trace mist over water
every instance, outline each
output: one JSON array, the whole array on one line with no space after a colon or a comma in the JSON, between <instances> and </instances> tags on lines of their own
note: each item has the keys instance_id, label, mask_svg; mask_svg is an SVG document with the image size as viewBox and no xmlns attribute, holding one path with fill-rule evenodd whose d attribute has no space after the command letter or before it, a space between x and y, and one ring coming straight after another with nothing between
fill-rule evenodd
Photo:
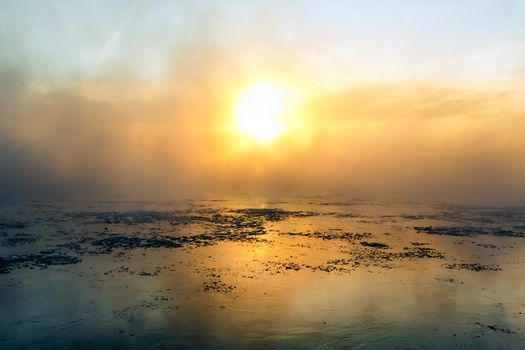
<instances>
[{"instance_id":1,"label":"mist over water","mask_svg":"<svg viewBox=\"0 0 525 350\"><path fill-rule=\"evenodd\" d=\"M120 94L119 87L102 88L100 93L90 86L30 88L14 69L3 68L1 116L1 153L2 171L0 185L3 193L122 194L175 193L198 194L204 191L305 194L341 193L357 196L398 196L412 198L464 199L471 202L490 203L517 203L524 197L522 179L525 174L523 134L525 130L520 95L516 92L476 92L417 85L397 86L378 85L357 87L333 94L319 92L310 98L300 112L306 126L299 131L289 129L269 146L256 144L237 149L240 137L223 128L232 117L227 114L229 99L218 86L180 92L184 85L141 96L143 86L127 87Z\"/></svg>"},{"instance_id":2,"label":"mist over water","mask_svg":"<svg viewBox=\"0 0 525 350\"><path fill-rule=\"evenodd\" d=\"M6 1L0 40L0 144L0 192L9 194L57 193L74 195L171 193L192 195L211 191L271 194L324 194L339 193L355 196L460 199L473 203L522 203L525 195L523 183L525 146L522 136L525 129L521 65L517 63L524 53L513 32L498 22L498 38L487 37L484 50L467 41L467 32L458 36L444 26L442 35L464 42L466 53L451 45L438 51L431 40L423 44L422 38L432 38L430 27L417 34L383 21L381 10L358 27L370 40L340 34L354 32L335 18L319 28L326 13L343 13L349 9L336 2L321 9L309 3L300 9L294 1L275 12L271 5L257 2L236 7L182 3L160 15L157 8L135 0L127 4L108 4L110 22L95 5L82 5L99 26L89 33L87 19L71 12L70 5L45 8L42 4L33 8ZM269 79L302 92L302 98L291 126L271 144L264 145L242 138L232 121L237 91L259 79ZM432 59L422 50L402 50L401 58L384 46L367 59L366 49L389 38L402 47L407 43L393 36L394 30L436 54ZM475 28L493 10L484 3L471 19ZM446 24L446 10L433 9L436 23ZM84 46L60 28L74 28L79 38L85 38ZM508 2L499 10L514 13L516 4ZM40 34L29 23L33 19L42 25ZM369 9L362 8L348 15L368 14ZM500 48L501 58L487 47ZM429 9L415 7L425 17ZM347 49L334 52L336 43ZM54 17L38 17L43 13L52 13ZM291 29L287 21L292 21L298 29ZM381 40L374 30L387 36ZM319 34L308 36L315 29ZM390 57L388 64L381 57Z\"/></svg>"}]
</instances>

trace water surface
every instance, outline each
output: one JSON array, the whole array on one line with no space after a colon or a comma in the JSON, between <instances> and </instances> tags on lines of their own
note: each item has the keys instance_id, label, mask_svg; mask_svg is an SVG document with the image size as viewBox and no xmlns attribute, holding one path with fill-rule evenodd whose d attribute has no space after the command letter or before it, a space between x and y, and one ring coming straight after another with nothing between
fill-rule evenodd
<instances>
[{"instance_id":1,"label":"water surface","mask_svg":"<svg viewBox=\"0 0 525 350\"><path fill-rule=\"evenodd\" d=\"M4 349L115 348L256 348L444 349L521 349L525 347L525 249L525 207L477 207L443 203L421 203L396 200L381 201L318 197L268 199L246 196L235 198L211 196L182 201L146 200L77 201L39 200L19 202L2 201L0 212L0 347Z\"/></svg>"}]
</instances>

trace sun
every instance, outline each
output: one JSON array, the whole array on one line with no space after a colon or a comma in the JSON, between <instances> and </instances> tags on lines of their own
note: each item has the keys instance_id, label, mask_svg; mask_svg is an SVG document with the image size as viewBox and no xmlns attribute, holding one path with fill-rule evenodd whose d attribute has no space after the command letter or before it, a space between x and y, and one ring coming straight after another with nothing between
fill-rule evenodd
<instances>
[{"instance_id":1,"label":"sun","mask_svg":"<svg viewBox=\"0 0 525 350\"><path fill-rule=\"evenodd\" d=\"M259 82L248 87L239 95L234 112L237 127L240 133L253 139L262 142L268 142L273 140L282 133L284 126L283 116L285 105L285 94L282 88L267 82Z\"/></svg>"}]
</instances>

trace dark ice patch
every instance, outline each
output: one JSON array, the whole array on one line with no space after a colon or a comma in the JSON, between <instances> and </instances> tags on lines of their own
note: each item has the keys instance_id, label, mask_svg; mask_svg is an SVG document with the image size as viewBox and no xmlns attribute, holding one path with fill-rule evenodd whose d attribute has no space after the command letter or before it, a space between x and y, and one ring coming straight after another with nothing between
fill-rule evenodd
<instances>
[{"instance_id":1,"label":"dark ice patch","mask_svg":"<svg viewBox=\"0 0 525 350\"><path fill-rule=\"evenodd\" d=\"M18 268L22 267L27 268L31 268L35 267L46 268L53 265L64 265L75 264L81 261L79 257L58 254L54 253L37 253L39 254L17 255L13 255L4 257L0 257L0 273L9 273L14 268Z\"/></svg>"},{"instance_id":2,"label":"dark ice patch","mask_svg":"<svg viewBox=\"0 0 525 350\"><path fill-rule=\"evenodd\" d=\"M235 213L241 214L249 216L259 217L271 222L281 221L291 217L307 217L317 215L313 212L295 211L286 211L282 209L276 208L246 208L242 209L233 210L234 214Z\"/></svg>"},{"instance_id":3,"label":"dark ice patch","mask_svg":"<svg viewBox=\"0 0 525 350\"><path fill-rule=\"evenodd\" d=\"M93 241L92 244L96 246L101 246L107 249L120 248L162 248L160 247L169 248L175 248L183 246L181 243L175 241L175 239L170 237L148 238L133 237L121 236L116 236L114 237L109 237Z\"/></svg>"},{"instance_id":4,"label":"dark ice patch","mask_svg":"<svg viewBox=\"0 0 525 350\"><path fill-rule=\"evenodd\" d=\"M478 272L483 271L500 271L502 270L499 266L495 265L483 265L479 263L451 263L453 264L448 264L444 266L449 269L464 270L474 271Z\"/></svg>"},{"instance_id":5,"label":"dark ice patch","mask_svg":"<svg viewBox=\"0 0 525 350\"><path fill-rule=\"evenodd\" d=\"M4 247L11 247L21 245L26 245L34 242L38 239L34 237L24 236L20 236L22 237L13 237L4 239L0 241L0 245Z\"/></svg>"},{"instance_id":6,"label":"dark ice patch","mask_svg":"<svg viewBox=\"0 0 525 350\"><path fill-rule=\"evenodd\" d=\"M432 248L426 247L422 247L419 246L415 247L406 247L404 248L405 252L400 253L400 257L403 258L432 258L443 259L445 258L444 254Z\"/></svg>"},{"instance_id":7,"label":"dark ice patch","mask_svg":"<svg viewBox=\"0 0 525 350\"><path fill-rule=\"evenodd\" d=\"M70 213L68 215L76 218L92 220L99 223L133 225L146 224L158 222L168 222L174 225L189 223L205 219L204 217L197 215L189 215L178 212L160 211L156 211L134 210L136 211L112 212L92 212Z\"/></svg>"},{"instance_id":8,"label":"dark ice patch","mask_svg":"<svg viewBox=\"0 0 525 350\"><path fill-rule=\"evenodd\" d=\"M390 247L390 246L384 243L376 242L371 242L363 241L365 242L360 242L361 245L366 247L382 249L389 249Z\"/></svg>"},{"instance_id":9,"label":"dark ice patch","mask_svg":"<svg viewBox=\"0 0 525 350\"><path fill-rule=\"evenodd\" d=\"M417 226L413 228L419 233L422 233L438 235L461 236L467 236L490 235L505 237L525 237L525 232L511 229L507 229L497 228L494 229L470 226L436 226L438 227L431 226L419 227Z\"/></svg>"},{"instance_id":10,"label":"dark ice patch","mask_svg":"<svg viewBox=\"0 0 525 350\"><path fill-rule=\"evenodd\" d=\"M487 329L496 332L508 334L516 334L518 333L507 328L504 328L494 324L485 324L481 322L474 322L474 326L475 325L483 329Z\"/></svg>"},{"instance_id":11,"label":"dark ice patch","mask_svg":"<svg viewBox=\"0 0 525 350\"><path fill-rule=\"evenodd\" d=\"M28 227L28 224L18 221L0 221L0 229L22 229Z\"/></svg>"},{"instance_id":12,"label":"dark ice patch","mask_svg":"<svg viewBox=\"0 0 525 350\"><path fill-rule=\"evenodd\" d=\"M333 239L352 241L361 240L370 237L372 233L363 233L341 232L335 232L337 231L329 232L323 232L316 231L312 232L293 232L281 233L281 235L299 236L303 237L316 238L324 240L335 240Z\"/></svg>"}]
</instances>

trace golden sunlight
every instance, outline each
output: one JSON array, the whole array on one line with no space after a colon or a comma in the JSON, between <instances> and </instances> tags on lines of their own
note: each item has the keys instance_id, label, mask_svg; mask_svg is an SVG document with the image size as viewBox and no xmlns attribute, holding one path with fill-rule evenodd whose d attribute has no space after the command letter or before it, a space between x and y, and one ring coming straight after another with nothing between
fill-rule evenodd
<instances>
[{"instance_id":1,"label":"golden sunlight","mask_svg":"<svg viewBox=\"0 0 525 350\"><path fill-rule=\"evenodd\" d=\"M260 82L250 86L243 91L238 98L234 111L237 127L241 134L262 142L268 142L273 140L283 131L284 127L282 116L284 111L285 97L284 91L279 87L267 82Z\"/></svg>"}]
</instances>

